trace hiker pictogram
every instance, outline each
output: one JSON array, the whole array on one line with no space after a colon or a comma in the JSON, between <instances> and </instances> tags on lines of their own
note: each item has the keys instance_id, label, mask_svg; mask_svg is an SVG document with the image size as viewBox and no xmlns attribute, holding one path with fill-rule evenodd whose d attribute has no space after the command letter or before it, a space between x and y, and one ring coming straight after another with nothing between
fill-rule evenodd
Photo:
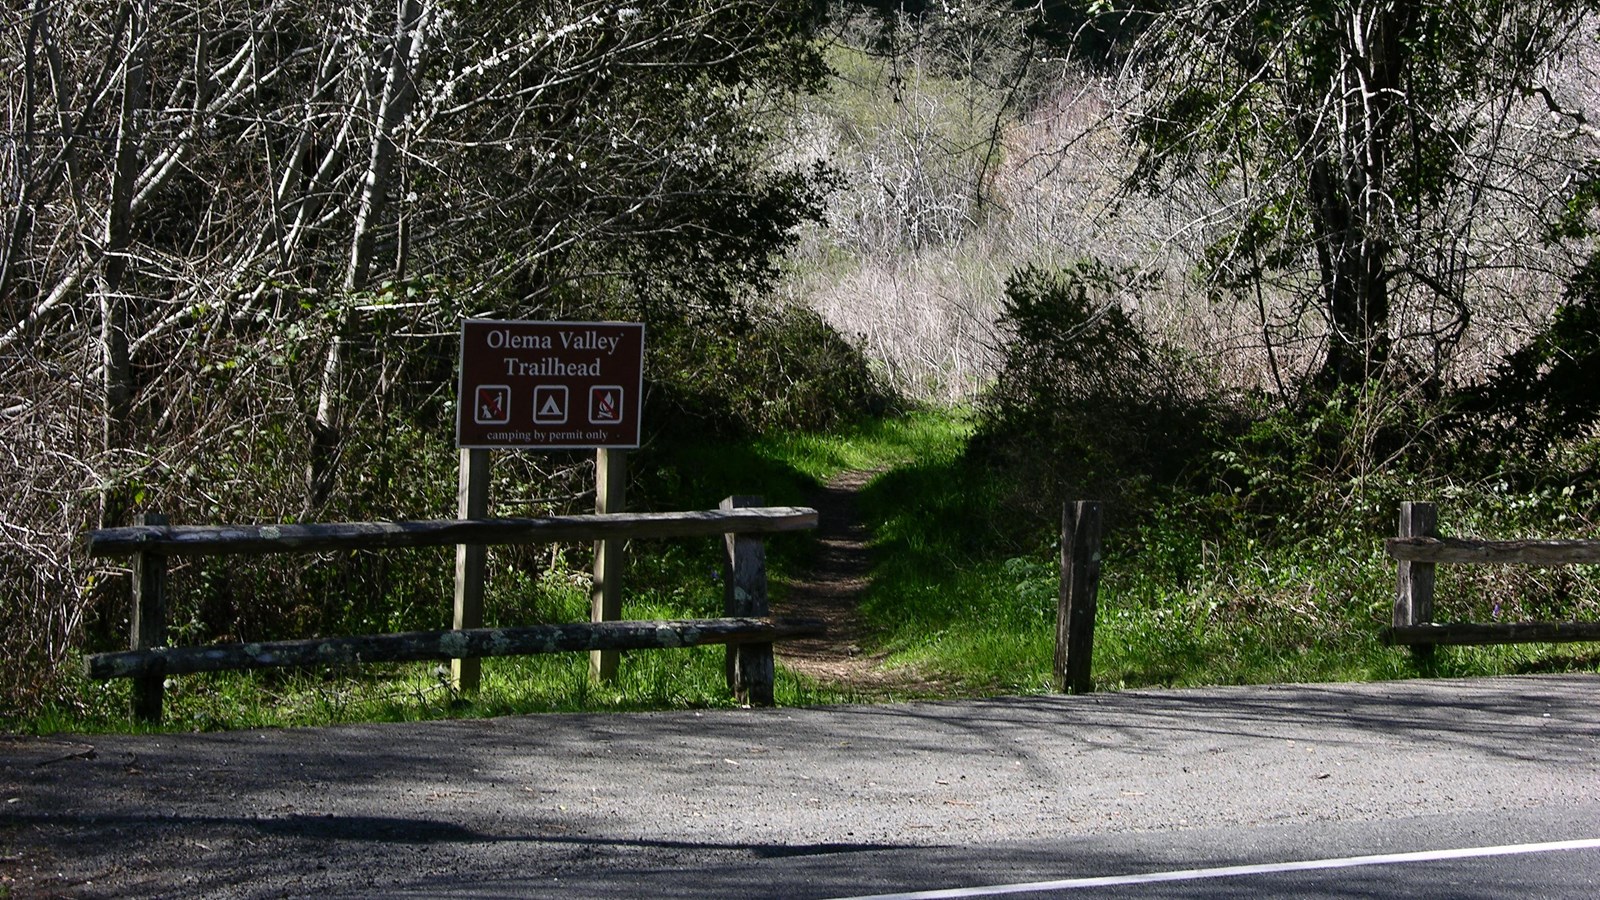
<instances>
[{"instance_id":1,"label":"hiker pictogram","mask_svg":"<svg viewBox=\"0 0 1600 900\"><path fill-rule=\"evenodd\" d=\"M479 424L503 424L509 421L511 404L510 387L505 385L483 385L476 388L474 406L474 421Z\"/></svg>"},{"instance_id":2,"label":"hiker pictogram","mask_svg":"<svg viewBox=\"0 0 1600 900\"><path fill-rule=\"evenodd\" d=\"M623 387L614 385L602 385L590 387L589 422L592 424L615 424L623 421Z\"/></svg>"},{"instance_id":3,"label":"hiker pictogram","mask_svg":"<svg viewBox=\"0 0 1600 900\"><path fill-rule=\"evenodd\" d=\"M534 400L533 421L537 424L564 424L568 418L568 388L563 385L540 385L534 389Z\"/></svg>"}]
</instances>

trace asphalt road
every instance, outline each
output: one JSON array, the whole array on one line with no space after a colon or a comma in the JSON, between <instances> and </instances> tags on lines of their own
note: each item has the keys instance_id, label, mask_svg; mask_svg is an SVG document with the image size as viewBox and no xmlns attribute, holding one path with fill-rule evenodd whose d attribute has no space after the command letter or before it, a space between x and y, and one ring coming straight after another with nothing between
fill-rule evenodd
<instances>
[{"instance_id":1,"label":"asphalt road","mask_svg":"<svg viewBox=\"0 0 1600 900\"><path fill-rule=\"evenodd\" d=\"M1029 896L1205 896L1600 897L1600 676L1540 676L1483 680L1256 687L860 707L562 716L144 737L0 738L0 872L21 896L297 896L850 897L945 890L944 896ZM1438 850L1521 847L1454 858Z\"/></svg>"}]
</instances>

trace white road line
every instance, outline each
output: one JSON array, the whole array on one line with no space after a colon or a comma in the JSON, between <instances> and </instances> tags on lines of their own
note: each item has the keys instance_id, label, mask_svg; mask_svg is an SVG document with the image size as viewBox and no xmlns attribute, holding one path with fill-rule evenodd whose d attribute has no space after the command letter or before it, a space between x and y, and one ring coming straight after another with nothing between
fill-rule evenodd
<instances>
[{"instance_id":1,"label":"white road line","mask_svg":"<svg viewBox=\"0 0 1600 900\"><path fill-rule=\"evenodd\" d=\"M1115 876L1091 877L966 888L959 888L841 898L835 900L956 900L1038 892L1121 886L1230 877L1396 864L1592 849L1600 849L1600 838L1566 841L1441 850L1184 870Z\"/></svg>"}]
</instances>

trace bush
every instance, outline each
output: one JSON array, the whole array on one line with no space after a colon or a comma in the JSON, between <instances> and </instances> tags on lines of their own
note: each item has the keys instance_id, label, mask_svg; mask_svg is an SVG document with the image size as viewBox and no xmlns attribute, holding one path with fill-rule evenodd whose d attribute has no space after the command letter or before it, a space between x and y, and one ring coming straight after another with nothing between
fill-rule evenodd
<instances>
[{"instance_id":1,"label":"bush","mask_svg":"<svg viewBox=\"0 0 1600 900\"><path fill-rule=\"evenodd\" d=\"M1500 470L1561 463L1560 452L1593 440L1600 417L1600 394L1594 387L1600 380L1600 256L1596 256L1568 285L1564 303L1531 341L1506 357L1486 382L1462 390L1456 398L1463 428L1461 437L1474 445L1485 469ZM1566 473L1591 480L1600 476L1592 451L1566 461Z\"/></svg>"},{"instance_id":2,"label":"bush","mask_svg":"<svg viewBox=\"0 0 1600 900\"><path fill-rule=\"evenodd\" d=\"M146 454L129 454L128 508L164 512L176 524L387 520L447 517L454 514L458 457L452 445L457 350L452 332L434 331L399 343L388 336L409 326L380 311L347 341L346 411L326 499L312 509L306 502L307 428L315 409L319 334L207 322L216 336L201 359L184 358L185 389L137 426ZM857 349L810 311L742 307L697 317L657 312L648 332L646 440L657 453L639 453L632 477L659 487L641 494L666 509L690 502L645 467L670 464L670 451L708 438L832 426L885 408L894 402ZM24 488L17 507L35 533L0 549L0 573L9 576L0 597L0 650L19 662L0 677L0 717L34 714L47 706L73 706L80 687L66 675L78 653L114 650L126 642L128 575L125 560L87 560L80 536L95 526L100 486L80 470L98 440L92 415L72 418L73 433L55 433L43 415L61 405L40 402L26 408L39 422L12 419L9 433L20 440L6 472ZM170 571L169 623L182 644L445 628L450 621L450 553L445 550L177 560ZM498 454L491 494L500 515L543 515L586 511L592 503L593 453ZM491 550L493 577L515 585L551 569L563 547L516 546ZM639 318L641 311L616 299L562 310L566 318ZM513 318L550 318L555 310L511 304L487 312ZM40 396L65 402L66 388L39 371ZM448 290L428 288L423 297L438 301L441 317L451 316ZM489 612L524 619L541 611L505 608Z\"/></svg>"},{"instance_id":3,"label":"bush","mask_svg":"<svg viewBox=\"0 0 1600 900\"><path fill-rule=\"evenodd\" d=\"M1007 335L1000 375L980 400L981 425L975 444L979 454L1013 472L1019 485L1019 502L1037 512L1057 510L1064 499L1093 498L1124 508L1136 504L1152 484L1174 483L1210 452L1207 423L1214 419L1216 407L1202 387L1196 368L1172 348L1152 337L1122 303L1136 300L1153 286L1151 279L1129 270L1114 270L1090 259L1056 272L1026 267L1008 279L1001 323Z\"/></svg>"},{"instance_id":4,"label":"bush","mask_svg":"<svg viewBox=\"0 0 1600 900\"><path fill-rule=\"evenodd\" d=\"M655 433L663 440L699 440L709 435L744 436L792 430L828 430L866 416L880 414L896 404L894 396L872 369L861 351L810 310L795 306L758 310L724 328L711 330L691 321L659 325L648 336L653 394L646 414Z\"/></svg>"}]
</instances>

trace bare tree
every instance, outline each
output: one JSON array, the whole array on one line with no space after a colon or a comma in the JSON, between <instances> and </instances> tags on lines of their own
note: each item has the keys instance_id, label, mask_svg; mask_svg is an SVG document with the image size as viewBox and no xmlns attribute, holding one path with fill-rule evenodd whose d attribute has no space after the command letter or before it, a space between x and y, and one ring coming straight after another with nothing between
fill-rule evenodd
<instances>
[{"instance_id":1,"label":"bare tree","mask_svg":"<svg viewBox=\"0 0 1600 900\"><path fill-rule=\"evenodd\" d=\"M811 174L768 168L758 114L766 98L815 85L823 70L809 43L810 8L797 0L456 2L452 0L265 0L261 3L128 0L37 0L0 11L5 124L0 143L0 435L15 456L0 468L18 486L0 527L25 544L0 550L4 572L35 571L24 609L59 608L44 655L54 662L81 634L93 569L62 552L90 522L114 524L151 502L200 515L321 515L333 498L368 483L367 467L351 465L355 429L377 434L407 396L437 398L451 383L445 344L463 313L564 313L603 300L666 316L728 308L774 272L772 257L814 205ZM273 478L288 469L307 474L296 490ZM0 639L39 646L7 625Z\"/></svg>"},{"instance_id":2,"label":"bare tree","mask_svg":"<svg viewBox=\"0 0 1600 900\"><path fill-rule=\"evenodd\" d=\"M1570 270L1571 262L1545 256L1539 231L1576 167L1591 149L1530 97L1572 56L1589 4L1564 0L1522 3L1475 0L1428 5L1354 0L1251 0L1245 3L1203 1L1132 6L1107 15L1143 23L1126 57L1126 75L1143 85L1142 101L1130 114L1130 134L1142 154L1135 181L1158 190L1181 179L1208 186L1229 227L1217 229L1205 263L1220 291L1250 293L1272 280L1305 303L1286 313L1290 331L1309 313L1320 322L1324 348L1315 381L1325 386L1356 384L1385 370L1396 347L1431 363L1437 378L1494 290L1494 273L1512 267L1531 272Z\"/></svg>"}]
</instances>

